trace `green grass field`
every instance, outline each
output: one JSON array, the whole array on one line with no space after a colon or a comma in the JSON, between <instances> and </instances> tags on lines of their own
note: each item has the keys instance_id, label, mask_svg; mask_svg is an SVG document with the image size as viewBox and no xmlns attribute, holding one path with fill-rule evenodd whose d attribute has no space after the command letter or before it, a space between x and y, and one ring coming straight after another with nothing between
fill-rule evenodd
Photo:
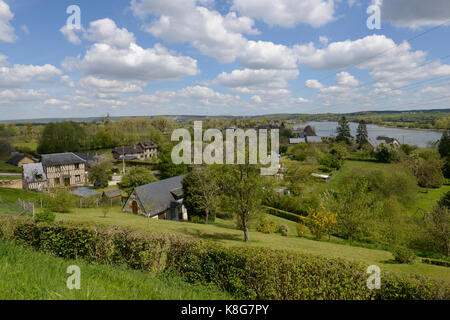
<instances>
[{"instance_id":1,"label":"green grass field","mask_svg":"<svg viewBox=\"0 0 450 320\"><path fill-rule=\"evenodd\" d=\"M121 267L93 264L89 264L81 260L67 260L36 252L28 248L20 247L0 240L0 300L15 300L19 299L32 300L91 300L98 299L105 300L109 299L128 300L174 300L197 299L201 300L232 299L229 295L222 292L217 288L189 284L176 277L162 276L155 277L146 273ZM70 265L76 265L80 267L81 274L80 283L80 290L69 290L66 285L67 279L70 275L65 272Z\"/></svg>"},{"instance_id":2,"label":"green grass field","mask_svg":"<svg viewBox=\"0 0 450 320\"><path fill-rule=\"evenodd\" d=\"M235 228L234 220L216 219L216 222L208 225L176 222L161 220L148 219L144 217L122 212L120 207L113 207L110 213L105 217L100 209L95 208L87 209L74 208L69 214L57 214L57 220L81 222L90 224L111 225L139 229L147 232L168 233L180 234L198 239L202 239L216 242L226 246L258 246L276 249L285 249L329 257L337 257L360 262L370 265L379 265L384 271L423 275L439 279L450 281L450 273L448 268L416 262L415 264L397 264L392 262L393 257L391 253L385 250L363 247L352 246L334 241L317 241L306 238L299 238L296 233L296 223L274 216L269 217L289 227L289 234L286 238L278 234L265 234L257 232L253 227L250 231L250 242L247 244L243 242L243 233ZM329 183L339 185L339 175L347 170L354 168L363 170L368 168L386 170L392 170L392 165L370 162L347 161L342 169ZM416 202L408 209L412 211L419 207L426 207L431 208L440 196L448 190L449 186L445 186L440 189L433 190L426 194L418 192ZM39 198L39 194L24 191L8 189L0 189L0 196L5 200L16 202L18 197L31 202ZM320 184L321 188L327 184Z\"/></svg>"},{"instance_id":3,"label":"green grass field","mask_svg":"<svg viewBox=\"0 0 450 320\"><path fill-rule=\"evenodd\" d=\"M269 216L273 219L285 224L289 227L289 234L286 238L278 234L264 234L250 228L250 243L243 243L243 232L235 228L234 220L216 219L216 222L206 225L187 222L178 222L163 220L148 219L144 217L122 212L119 207L115 207L105 219L100 209L75 209L69 214L57 214L57 221L71 221L102 225L111 225L132 228L148 232L181 234L185 236L216 242L226 246L257 246L278 249L285 249L328 257L335 257L364 263L368 266L375 264L385 271L423 275L438 279L450 281L450 273L448 268L439 266L425 264L420 262L411 265L392 263L393 255L388 251L347 245L324 241L317 241L305 238L299 238L296 234L296 223L277 217Z\"/></svg>"},{"instance_id":4,"label":"green grass field","mask_svg":"<svg viewBox=\"0 0 450 320\"><path fill-rule=\"evenodd\" d=\"M20 173L22 172L22 168L11 165L5 162L8 160L0 160L0 173Z\"/></svg>"}]
</instances>

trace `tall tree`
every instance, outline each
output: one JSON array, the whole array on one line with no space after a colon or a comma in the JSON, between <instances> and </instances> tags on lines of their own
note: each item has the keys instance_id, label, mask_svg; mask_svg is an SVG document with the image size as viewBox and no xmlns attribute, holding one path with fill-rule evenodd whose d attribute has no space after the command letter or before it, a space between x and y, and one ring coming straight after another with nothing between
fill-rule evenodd
<instances>
[{"instance_id":1,"label":"tall tree","mask_svg":"<svg viewBox=\"0 0 450 320\"><path fill-rule=\"evenodd\" d=\"M343 116L339 119L338 124L338 126L336 130L337 132L336 140L338 141L342 141L349 142L352 136L351 137L350 127L348 121L345 116Z\"/></svg>"},{"instance_id":2,"label":"tall tree","mask_svg":"<svg viewBox=\"0 0 450 320\"><path fill-rule=\"evenodd\" d=\"M449 132L447 131L445 131L442 136L439 143L438 148L440 154L442 158L446 157L450 155L450 139Z\"/></svg>"},{"instance_id":3,"label":"tall tree","mask_svg":"<svg viewBox=\"0 0 450 320\"><path fill-rule=\"evenodd\" d=\"M264 192L263 187L263 181L258 166L247 164L241 164L239 165L223 165L222 168L223 187L227 196L229 197L231 207L236 215L238 228L242 229L244 233L244 241L249 242L249 221L258 211L260 207Z\"/></svg>"},{"instance_id":4,"label":"tall tree","mask_svg":"<svg viewBox=\"0 0 450 320\"><path fill-rule=\"evenodd\" d=\"M356 139L357 144L361 147L368 143L368 135L367 126L365 120L360 120L357 130L357 134Z\"/></svg>"},{"instance_id":5,"label":"tall tree","mask_svg":"<svg viewBox=\"0 0 450 320\"><path fill-rule=\"evenodd\" d=\"M41 154L52 153L69 152L80 151L85 140L86 136L84 127L77 123L73 122L60 122L58 123L50 123L44 127L37 151Z\"/></svg>"},{"instance_id":6,"label":"tall tree","mask_svg":"<svg viewBox=\"0 0 450 320\"><path fill-rule=\"evenodd\" d=\"M149 170L144 167L134 166L123 176L119 186L123 190L129 195L130 195L135 187L141 186L150 183L154 182L157 180L153 173Z\"/></svg>"},{"instance_id":7,"label":"tall tree","mask_svg":"<svg viewBox=\"0 0 450 320\"><path fill-rule=\"evenodd\" d=\"M184 178L182 183L183 187L183 203L190 214L191 215L205 215L205 224L208 224L209 216L212 214L214 216L220 201L220 190L215 168L212 165L204 169L195 170L191 172Z\"/></svg>"}]
</instances>

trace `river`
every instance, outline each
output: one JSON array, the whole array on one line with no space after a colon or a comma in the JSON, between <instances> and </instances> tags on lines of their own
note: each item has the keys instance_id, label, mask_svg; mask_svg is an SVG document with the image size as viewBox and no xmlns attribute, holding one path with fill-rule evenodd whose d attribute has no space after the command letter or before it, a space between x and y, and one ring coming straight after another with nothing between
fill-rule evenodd
<instances>
[{"instance_id":1,"label":"river","mask_svg":"<svg viewBox=\"0 0 450 320\"><path fill-rule=\"evenodd\" d=\"M392 128L384 127L371 124L368 124L367 127L369 138L376 139L377 136L386 136L391 138L395 138L401 143L413 145L420 147L427 147L430 142L435 142L441 138L442 133L437 131L421 130L410 129ZM294 126L294 128L303 127L309 125L315 129L317 135L325 137L336 136L336 129L339 123L335 122L308 122L310 123ZM350 123L349 122L352 136L356 137L356 131L359 123Z\"/></svg>"}]
</instances>

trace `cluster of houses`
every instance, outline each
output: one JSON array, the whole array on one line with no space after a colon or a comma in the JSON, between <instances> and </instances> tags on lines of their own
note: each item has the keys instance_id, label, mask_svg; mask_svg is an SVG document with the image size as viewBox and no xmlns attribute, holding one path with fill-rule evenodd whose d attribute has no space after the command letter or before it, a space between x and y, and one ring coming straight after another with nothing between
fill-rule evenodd
<instances>
[{"instance_id":1,"label":"cluster of houses","mask_svg":"<svg viewBox=\"0 0 450 320\"><path fill-rule=\"evenodd\" d=\"M81 207L86 200L103 198L108 199L111 203L122 204L122 195L119 189L106 190L102 193L88 187L88 171L90 167L105 160L102 156L71 152L64 153L43 154L39 163L23 154L14 154L8 163L22 168L22 186L23 190L42 191L48 191L60 187L71 189L71 193L78 197ZM148 184L135 188L123 205L122 211L157 219L184 221L188 220L188 214L183 204L182 175ZM115 148L112 152L116 160L147 160L157 156L157 146L151 141L146 141L131 146Z\"/></svg>"},{"instance_id":2,"label":"cluster of houses","mask_svg":"<svg viewBox=\"0 0 450 320\"><path fill-rule=\"evenodd\" d=\"M140 142L137 144L129 146L117 147L112 150L113 155L115 160L150 160L157 157L158 148L156 144L151 141L147 141L145 142Z\"/></svg>"},{"instance_id":3,"label":"cluster of houses","mask_svg":"<svg viewBox=\"0 0 450 320\"><path fill-rule=\"evenodd\" d=\"M292 133L290 140L290 144L307 143L318 143L322 142L322 137L316 135L315 130L309 125L304 128L293 130Z\"/></svg>"}]
</instances>

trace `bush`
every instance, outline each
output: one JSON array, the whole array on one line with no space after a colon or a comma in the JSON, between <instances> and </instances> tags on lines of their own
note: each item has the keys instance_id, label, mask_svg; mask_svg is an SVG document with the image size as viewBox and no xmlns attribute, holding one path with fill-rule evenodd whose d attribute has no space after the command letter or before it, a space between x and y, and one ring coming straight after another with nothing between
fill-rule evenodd
<instances>
[{"instance_id":1,"label":"bush","mask_svg":"<svg viewBox=\"0 0 450 320\"><path fill-rule=\"evenodd\" d=\"M280 224L279 231L280 232L282 236L288 236L289 230L288 226L284 224L282 224L281 226Z\"/></svg>"},{"instance_id":2,"label":"bush","mask_svg":"<svg viewBox=\"0 0 450 320\"><path fill-rule=\"evenodd\" d=\"M397 248L392 248L391 251L396 261L400 263L406 263L410 264L414 262L416 258L416 256L413 250L403 247L395 247Z\"/></svg>"},{"instance_id":3,"label":"bush","mask_svg":"<svg viewBox=\"0 0 450 320\"><path fill-rule=\"evenodd\" d=\"M271 233L275 233L279 231L280 227L278 223L268 218L264 217L259 220L257 224L256 229L258 232L267 233L265 234Z\"/></svg>"},{"instance_id":4,"label":"bush","mask_svg":"<svg viewBox=\"0 0 450 320\"><path fill-rule=\"evenodd\" d=\"M205 222L205 221L204 217L196 216L190 216L189 218L190 222L200 224L204 224Z\"/></svg>"},{"instance_id":5,"label":"bush","mask_svg":"<svg viewBox=\"0 0 450 320\"><path fill-rule=\"evenodd\" d=\"M141 233L127 229L58 223L52 225L31 223L29 219L3 215L0 222L0 237L67 259L83 258L87 261L117 265L125 265L131 268L148 272L155 275L166 274L174 274L183 277L186 281L207 284L214 284L233 295L236 299L319 300L367 299L380 300L450 299L450 286L446 283L414 275L395 275L384 273L380 290L368 290L366 285L367 277L365 265L334 258L328 258L283 250L274 250L257 247L225 247L216 244L170 234Z\"/></svg>"},{"instance_id":6,"label":"bush","mask_svg":"<svg viewBox=\"0 0 450 320\"><path fill-rule=\"evenodd\" d=\"M75 201L75 197L68 191L64 189L57 189L53 195L53 197L49 197L48 209L49 209L54 212L63 213L68 213L74 207Z\"/></svg>"},{"instance_id":7,"label":"bush","mask_svg":"<svg viewBox=\"0 0 450 320\"><path fill-rule=\"evenodd\" d=\"M299 237L303 237L308 231L308 229L304 224L300 223L298 223L297 226L297 233Z\"/></svg>"},{"instance_id":8,"label":"bush","mask_svg":"<svg viewBox=\"0 0 450 320\"><path fill-rule=\"evenodd\" d=\"M46 209L41 212L35 214L34 219L37 222L46 222L50 223L55 221L56 216L54 213L47 209Z\"/></svg>"}]
</instances>

